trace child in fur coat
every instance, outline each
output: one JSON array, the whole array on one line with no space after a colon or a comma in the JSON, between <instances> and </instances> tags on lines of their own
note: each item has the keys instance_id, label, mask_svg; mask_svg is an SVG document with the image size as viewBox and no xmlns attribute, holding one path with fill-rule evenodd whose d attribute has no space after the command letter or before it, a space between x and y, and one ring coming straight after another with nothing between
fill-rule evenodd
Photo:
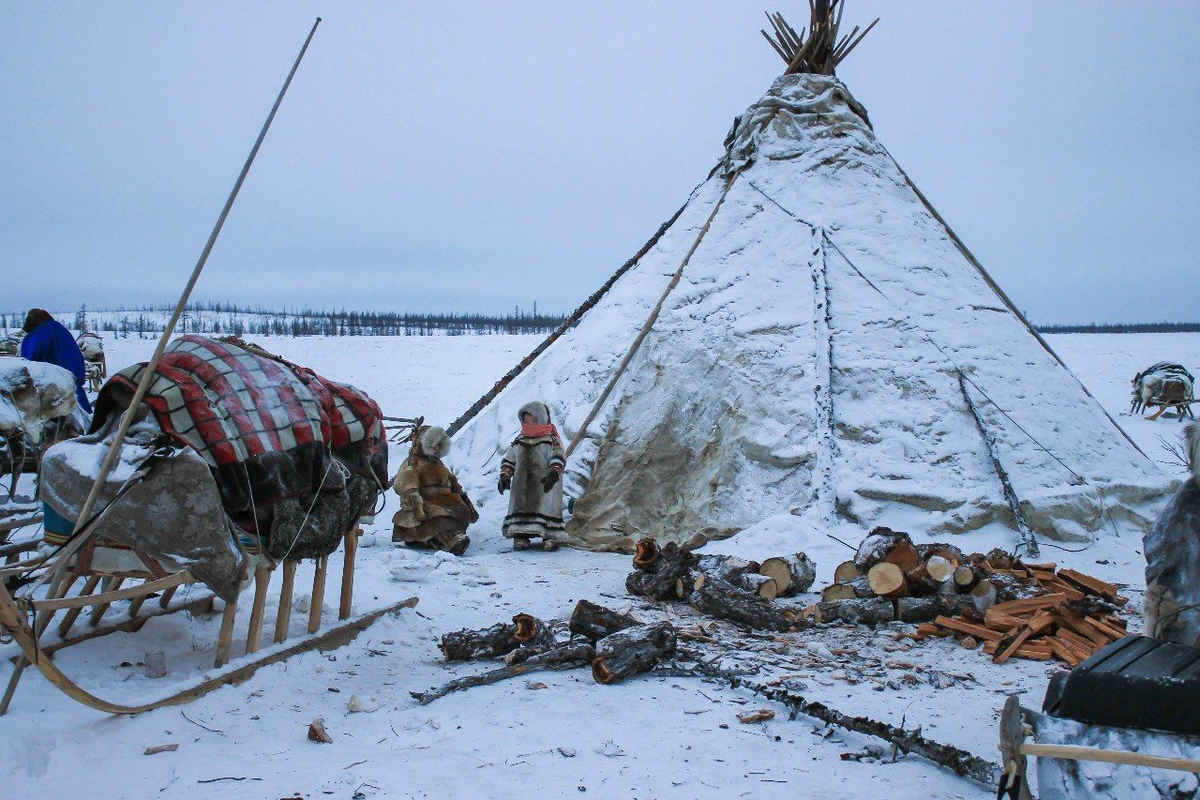
<instances>
[{"instance_id":1,"label":"child in fur coat","mask_svg":"<svg viewBox=\"0 0 1200 800\"><path fill-rule=\"evenodd\" d=\"M542 549L550 551L558 549L560 538L565 535L561 476L566 462L559 433L551 421L549 408L542 402L529 402L520 409L521 433L512 443L502 463L498 488L501 494L511 488L509 510L503 524L503 536L513 539L513 550L526 550L534 537L542 538Z\"/></svg>"},{"instance_id":2,"label":"child in fur coat","mask_svg":"<svg viewBox=\"0 0 1200 800\"><path fill-rule=\"evenodd\" d=\"M1147 561L1146 577L1147 587L1143 603L1146 634L1152 637L1200 647L1200 425L1194 424L1187 429L1185 440L1191 475L1164 509L1150 530L1145 534L1143 551Z\"/></svg>"},{"instance_id":3,"label":"child in fur coat","mask_svg":"<svg viewBox=\"0 0 1200 800\"><path fill-rule=\"evenodd\" d=\"M402 507L393 517L394 528L393 541L447 551L462 556L471 542L465 532L469 524L477 521L479 517L470 499L453 474L441 460L449 451L451 443L446 431L439 427L423 427L415 434L410 452L393 482L394 489L402 500Z\"/></svg>"}]
</instances>

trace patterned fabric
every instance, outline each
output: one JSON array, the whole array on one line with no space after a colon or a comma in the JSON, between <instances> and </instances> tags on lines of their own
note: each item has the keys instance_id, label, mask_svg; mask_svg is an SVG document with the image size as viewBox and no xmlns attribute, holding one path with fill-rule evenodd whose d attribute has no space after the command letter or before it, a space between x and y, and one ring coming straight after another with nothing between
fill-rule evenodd
<instances>
[{"instance_id":1,"label":"patterned fabric","mask_svg":"<svg viewBox=\"0 0 1200 800\"><path fill-rule=\"evenodd\" d=\"M387 479L385 433L380 409L372 399L353 387L322 378L313 371L226 340L222 341L186 334L172 341L164 352L144 400L167 435L194 448L213 469L227 510L234 513L289 497L310 494L319 487L336 490L345 485L345 474L328 464L331 454L359 475L373 472L381 483ZM97 430L112 412L119 411L118 392L127 398L134 392L146 366L144 362L113 375L101 392L92 429Z\"/></svg>"}]
</instances>

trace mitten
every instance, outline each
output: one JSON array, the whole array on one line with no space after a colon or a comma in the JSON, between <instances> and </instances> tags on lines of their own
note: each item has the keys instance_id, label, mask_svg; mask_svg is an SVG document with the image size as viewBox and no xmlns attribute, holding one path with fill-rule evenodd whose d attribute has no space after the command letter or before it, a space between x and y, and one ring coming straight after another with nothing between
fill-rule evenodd
<instances>
[{"instance_id":1,"label":"mitten","mask_svg":"<svg viewBox=\"0 0 1200 800\"><path fill-rule=\"evenodd\" d=\"M541 481L545 493L549 493L559 479L559 472L551 470Z\"/></svg>"},{"instance_id":2,"label":"mitten","mask_svg":"<svg viewBox=\"0 0 1200 800\"><path fill-rule=\"evenodd\" d=\"M498 491L502 494L506 492L510 488L512 481L512 476L506 473L502 473L498 482Z\"/></svg>"}]
</instances>

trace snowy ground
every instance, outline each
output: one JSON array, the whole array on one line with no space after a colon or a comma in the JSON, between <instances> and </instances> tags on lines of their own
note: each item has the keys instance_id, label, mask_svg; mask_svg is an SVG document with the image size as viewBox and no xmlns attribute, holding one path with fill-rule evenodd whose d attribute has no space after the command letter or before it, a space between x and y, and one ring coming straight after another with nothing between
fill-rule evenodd
<instances>
[{"instance_id":1,"label":"snowy ground","mask_svg":"<svg viewBox=\"0 0 1200 800\"><path fill-rule=\"evenodd\" d=\"M525 610L544 618L564 616L581 596L616 608L632 605L622 589L629 558L573 551L510 553L498 532L501 507L484 507L468 556L458 560L392 548L389 537L394 495L364 538L356 581L356 612L418 594L420 606L375 624L349 646L327 655L309 654L263 670L245 684L219 690L190 705L120 719L89 711L27 672L8 717L0 719L0 754L13 797L456 797L584 794L605 797L756 797L780 790L797 797L862 797L886 781L893 798L984 797L991 793L915 757L896 763L841 760L879 742L788 717L784 707L765 725L739 725L736 714L773 704L693 678L644 678L614 687L596 686L585 672L541 673L448 697L422 708L407 695L479 667L441 664L435 640L446 630L487 625ZM774 674L799 675L798 691L845 711L912 727L990 759L995 756L995 718L1008 692L1025 691L1028 705L1038 706L1051 667L1029 661L997 666L945 640L911 646L881 632L829 629L797 635L798 642L820 640L829 650L815 652L794 642L776 647ZM449 422L536 343L537 337L259 339L268 349L369 391L389 414ZM130 701L162 696L210 667L218 619L176 615L151 621L136 635L117 634L64 651L57 660L65 672L109 700ZM1200 334L1053 336L1051 343L1114 416L1128 409L1129 380L1136 371L1160 359L1196 366ZM1136 600L1143 566L1139 541L1104 541L1081 553L1048 552L1047 557L1129 585ZM1182 427L1166 417L1153 423L1120 415L1120 421L1152 459L1169 461L1157 437L1178 437ZM798 544L819 561L818 588L847 551L825 539ZM108 340L108 360L114 368L148 356L152 341ZM137 665L149 649L166 651L170 674L151 681ZM305 739L308 723L323 716L334 744L314 745ZM963 549L1013 545L1013 539L983 532L970 536ZM353 694L377 698L379 711L350 714L346 705ZM178 751L144 757L145 747L177 742ZM340 571L333 568L326 598L336 598ZM300 634L303 614L293 614L293 633ZM850 541L862 533L845 528L837 534ZM311 568L297 577L298 588L311 578ZM265 630L273 629L275 610L270 607ZM743 546L767 547L769 536Z\"/></svg>"}]
</instances>

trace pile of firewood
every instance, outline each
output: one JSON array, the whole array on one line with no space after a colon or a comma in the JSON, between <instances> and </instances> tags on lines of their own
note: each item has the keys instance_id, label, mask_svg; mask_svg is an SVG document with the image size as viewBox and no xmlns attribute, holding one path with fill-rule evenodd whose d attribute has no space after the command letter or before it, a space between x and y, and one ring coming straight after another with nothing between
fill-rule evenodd
<instances>
[{"instance_id":1,"label":"pile of firewood","mask_svg":"<svg viewBox=\"0 0 1200 800\"><path fill-rule=\"evenodd\" d=\"M580 600L568 621L547 623L526 613L517 614L511 623L500 623L484 629L467 629L443 635L440 647L446 660L455 661L503 658L504 666L486 673L460 678L427 692L411 692L412 696L425 704L453 692L518 676L539 668L566 669L590 665L593 677L598 683L611 684L650 670L675 654L677 638L675 628L668 622L646 624L627 614L619 613L585 600Z\"/></svg>"},{"instance_id":2,"label":"pile of firewood","mask_svg":"<svg viewBox=\"0 0 1200 800\"><path fill-rule=\"evenodd\" d=\"M1041 660L1059 659L1073 666L1126 633L1126 623L1118 612L1127 602L1114 585L1072 569L1057 569L1057 564L1026 562L1001 550L963 555L956 546L942 543L914 544L906 534L879 527L864 539L854 558L835 569L835 583L821 591L825 602L887 598L896 604L896 620L919 623L913 639L954 636L968 649L980 647L999 664L1013 657Z\"/></svg>"},{"instance_id":3,"label":"pile of firewood","mask_svg":"<svg viewBox=\"0 0 1200 800\"><path fill-rule=\"evenodd\" d=\"M653 538L645 538L638 542L633 561L634 571L627 576L626 587L630 593L656 601L669 600L686 600L703 613L756 628L786 632L803 625L798 609L775 605L775 598L789 597L808 591L815 578L815 565L803 552L766 559L760 563L726 555L698 554L673 542L660 547Z\"/></svg>"}]
</instances>

